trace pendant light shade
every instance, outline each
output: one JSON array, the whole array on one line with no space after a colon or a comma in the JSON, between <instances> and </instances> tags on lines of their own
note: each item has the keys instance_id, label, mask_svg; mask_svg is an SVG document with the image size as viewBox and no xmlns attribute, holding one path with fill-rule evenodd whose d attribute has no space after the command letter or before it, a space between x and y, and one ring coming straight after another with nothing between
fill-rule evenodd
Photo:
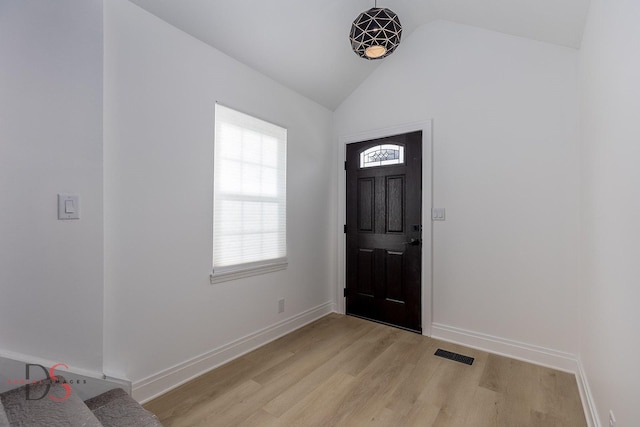
<instances>
[{"instance_id":1,"label":"pendant light shade","mask_svg":"<svg viewBox=\"0 0 640 427\"><path fill-rule=\"evenodd\" d=\"M374 7L360 14L351 26L350 39L352 48L356 54L363 58L371 60L384 58L393 52L400 42L401 38L402 28L398 17L395 13L388 9Z\"/></svg>"}]
</instances>

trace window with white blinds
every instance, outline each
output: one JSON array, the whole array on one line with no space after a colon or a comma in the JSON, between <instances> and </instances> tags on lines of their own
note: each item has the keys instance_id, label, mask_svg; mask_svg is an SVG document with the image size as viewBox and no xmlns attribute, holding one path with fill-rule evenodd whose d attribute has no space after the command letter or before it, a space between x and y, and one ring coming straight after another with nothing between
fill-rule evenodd
<instances>
[{"instance_id":1,"label":"window with white blinds","mask_svg":"<svg viewBox=\"0 0 640 427\"><path fill-rule=\"evenodd\" d=\"M217 104L215 114L214 195L213 228L213 266L212 283L286 268L286 158L287 130L281 127Z\"/></svg>"}]
</instances>

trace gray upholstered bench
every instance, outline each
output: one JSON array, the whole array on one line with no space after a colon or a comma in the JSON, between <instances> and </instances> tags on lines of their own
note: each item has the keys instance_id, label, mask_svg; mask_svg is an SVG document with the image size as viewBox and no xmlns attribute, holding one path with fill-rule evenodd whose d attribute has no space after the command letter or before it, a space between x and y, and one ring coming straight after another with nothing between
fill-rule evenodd
<instances>
[{"instance_id":1,"label":"gray upholstered bench","mask_svg":"<svg viewBox=\"0 0 640 427\"><path fill-rule=\"evenodd\" d=\"M0 394L0 427L15 426L35 426L49 427L53 426L112 427L150 427L161 426L155 415L144 409L122 389L114 389L83 402L76 394L72 393L67 398L60 402L50 399L46 395L62 398L66 396L67 390L59 383L51 384L34 384L29 386L29 395L43 398L27 400L26 385ZM62 382L65 378L58 377Z\"/></svg>"}]
</instances>

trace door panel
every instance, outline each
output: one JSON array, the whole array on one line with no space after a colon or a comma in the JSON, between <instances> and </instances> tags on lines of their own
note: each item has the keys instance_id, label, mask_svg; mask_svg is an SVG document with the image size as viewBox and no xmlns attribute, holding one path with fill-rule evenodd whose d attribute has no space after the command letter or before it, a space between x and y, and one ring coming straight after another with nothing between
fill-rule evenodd
<instances>
[{"instance_id":1,"label":"door panel","mask_svg":"<svg viewBox=\"0 0 640 427\"><path fill-rule=\"evenodd\" d=\"M404 183L405 176L393 176L389 177L386 177L386 186L385 190L386 200L386 220L387 224L386 231L388 233L404 233L404 202L405 198Z\"/></svg>"},{"instance_id":2,"label":"door panel","mask_svg":"<svg viewBox=\"0 0 640 427\"><path fill-rule=\"evenodd\" d=\"M375 208L374 209L375 180L372 178L363 178L358 180L358 229L362 232L373 232Z\"/></svg>"},{"instance_id":3,"label":"door panel","mask_svg":"<svg viewBox=\"0 0 640 427\"><path fill-rule=\"evenodd\" d=\"M422 132L405 134L347 145L347 200L346 313L420 332L421 328L421 215Z\"/></svg>"},{"instance_id":4,"label":"door panel","mask_svg":"<svg viewBox=\"0 0 640 427\"><path fill-rule=\"evenodd\" d=\"M405 294L403 289L404 287L403 279L404 281L403 266L405 261L403 252L391 251L387 251L386 262L386 273L387 293L386 297L391 300L394 300L395 302L404 303Z\"/></svg>"},{"instance_id":5,"label":"door panel","mask_svg":"<svg viewBox=\"0 0 640 427\"><path fill-rule=\"evenodd\" d=\"M368 296L373 297L373 289L374 267L375 266L374 259L374 251L371 249L366 249L360 248L358 252L358 263L357 290L358 293L364 296Z\"/></svg>"}]
</instances>

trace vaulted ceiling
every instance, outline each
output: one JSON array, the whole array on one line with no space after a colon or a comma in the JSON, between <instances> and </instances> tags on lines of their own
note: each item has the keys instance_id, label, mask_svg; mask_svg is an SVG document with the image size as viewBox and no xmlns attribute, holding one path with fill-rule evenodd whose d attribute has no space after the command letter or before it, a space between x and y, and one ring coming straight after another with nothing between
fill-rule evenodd
<instances>
[{"instance_id":1,"label":"vaulted ceiling","mask_svg":"<svg viewBox=\"0 0 640 427\"><path fill-rule=\"evenodd\" d=\"M169 23L290 88L333 110L383 61L393 61L393 55L378 61L369 61L359 58L352 52L348 38L351 23L361 12L374 6L374 0L264 0L129 0ZM410 37L414 29L433 20L443 19L574 48L579 48L590 0L380 0L376 5L388 8L397 13L403 26L403 39Z\"/></svg>"}]
</instances>

